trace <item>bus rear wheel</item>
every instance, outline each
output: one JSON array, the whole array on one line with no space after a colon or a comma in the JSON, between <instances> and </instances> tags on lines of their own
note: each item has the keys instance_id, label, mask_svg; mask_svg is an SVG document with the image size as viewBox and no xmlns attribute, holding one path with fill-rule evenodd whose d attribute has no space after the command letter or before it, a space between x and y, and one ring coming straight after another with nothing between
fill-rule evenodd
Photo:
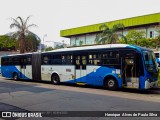
<instances>
[{"instance_id":1,"label":"bus rear wheel","mask_svg":"<svg viewBox=\"0 0 160 120\"><path fill-rule=\"evenodd\" d=\"M108 78L106 81L105 87L110 90L117 90L118 88L118 84L116 79L114 78Z\"/></svg>"},{"instance_id":2,"label":"bus rear wheel","mask_svg":"<svg viewBox=\"0 0 160 120\"><path fill-rule=\"evenodd\" d=\"M14 80L18 80L18 74L17 73L13 73L13 78Z\"/></svg>"},{"instance_id":3,"label":"bus rear wheel","mask_svg":"<svg viewBox=\"0 0 160 120\"><path fill-rule=\"evenodd\" d=\"M60 79L58 75L57 74L53 74L51 78L52 83L55 85L61 84L60 83Z\"/></svg>"}]
</instances>

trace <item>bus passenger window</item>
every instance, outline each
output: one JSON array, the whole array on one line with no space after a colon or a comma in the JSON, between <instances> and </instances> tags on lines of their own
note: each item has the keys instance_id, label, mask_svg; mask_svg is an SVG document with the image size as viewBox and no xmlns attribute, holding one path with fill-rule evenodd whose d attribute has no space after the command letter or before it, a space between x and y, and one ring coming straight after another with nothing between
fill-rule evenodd
<instances>
[{"instance_id":1,"label":"bus passenger window","mask_svg":"<svg viewBox=\"0 0 160 120\"><path fill-rule=\"evenodd\" d=\"M86 56L82 56L82 64L85 65L86 65Z\"/></svg>"},{"instance_id":2,"label":"bus passenger window","mask_svg":"<svg viewBox=\"0 0 160 120\"><path fill-rule=\"evenodd\" d=\"M43 64L48 64L48 57L46 55L43 59Z\"/></svg>"},{"instance_id":3,"label":"bus passenger window","mask_svg":"<svg viewBox=\"0 0 160 120\"><path fill-rule=\"evenodd\" d=\"M79 65L80 63L80 59L76 59L76 64Z\"/></svg>"},{"instance_id":4,"label":"bus passenger window","mask_svg":"<svg viewBox=\"0 0 160 120\"><path fill-rule=\"evenodd\" d=\"M66 56L62 56L62 64L66 64Z\"/></svg>"},{"instance_id":5,"label":"bus passenger window","mask_svg":"<svg viewBox=\"0 0 160 120\"><path fill-rule=\"evenodd\" d=\"M159 53L155 53L155 57L158 58L160 58Z\"/></svg>"},{"instance_id":6,"label":"bus passenger window","mask_svg":"<svg viewBox=\"0 0 160 120\"><path fill-rule=\"evenodd\" d=\"M31 58L29 56L27 59L27 64L30 65L31 65Z\"/></svg>"},{"instance_id":7,"label":"bus passenger window","mask_svg":"<svg viewBox=\"0 0 160 120\"><path fill-rule=\"evenodd\" d=\"M99 53L93 53L89 55L89 59L88 63L92 65L99 65L100 63L101 58L101 54Z\"/></svg>"}]
</instances>

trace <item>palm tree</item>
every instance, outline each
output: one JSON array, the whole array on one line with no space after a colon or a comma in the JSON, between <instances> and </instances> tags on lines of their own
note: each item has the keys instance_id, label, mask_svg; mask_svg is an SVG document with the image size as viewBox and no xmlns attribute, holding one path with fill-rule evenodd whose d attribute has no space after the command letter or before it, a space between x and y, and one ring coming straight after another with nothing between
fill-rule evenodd
<instances>
[{"instance_id":1,"label":"palm tree","mask_svg":"<svg viewBox=\"0 0 160 120\"><path fill-rule=\"evenodd\" d=\"M118 34L117 31L121 29L123 30L124 29L124 25L122 24L116 24L112 26L114 27L110 28L105 24L102 24L99 28L100 31L103 31L97 35L95 41L96 43L101 44L99 43L103 44L107 44L116 43L119 38L120 35L125 42L126 44L127 42L127 40L125 36L124 37L122 32L122 34Z\"/></svg>"},{"instance_id":2,"label":"palm tree","mask_svg":"<svg viewBox=\"0 0 160 120\"><path fill-rule=\"evenodd\" d=\"M29 30L30 27L35 27L38 25L32 24L28 25L28 21L31 16L28 16L26 20L23 20L20 16L15 19L13 18L10 19L14 22L10 25L11 30L12 28L16 28L18 30L11 36L13 37L17 39L18 39L19 43L20 41L19 47L20 45L20 53L25 53L26 49L26 43L25 45L26 41L26 35L36 35L30 31Z\"/></svg>"}]
</instances>

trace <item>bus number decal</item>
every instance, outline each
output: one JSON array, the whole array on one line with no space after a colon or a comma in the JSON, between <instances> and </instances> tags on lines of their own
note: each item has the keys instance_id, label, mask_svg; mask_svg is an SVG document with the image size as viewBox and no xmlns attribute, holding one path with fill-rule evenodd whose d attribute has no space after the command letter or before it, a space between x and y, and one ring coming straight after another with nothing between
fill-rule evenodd
<instances>
[{"instance_id":1,"label":"bus number decal","mask_svg":"<svg viewBox=\"0 0 160 120\"><path fill-rule=\"evenodd\" d=\"M66 69L66 72L71 72L71 69Z\"/></svg>"}]
</instances>

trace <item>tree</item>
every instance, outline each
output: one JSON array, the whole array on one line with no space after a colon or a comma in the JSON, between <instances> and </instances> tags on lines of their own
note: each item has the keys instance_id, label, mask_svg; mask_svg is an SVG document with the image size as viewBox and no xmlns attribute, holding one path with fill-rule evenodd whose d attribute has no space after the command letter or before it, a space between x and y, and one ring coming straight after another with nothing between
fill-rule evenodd
<instances>
[{"instance_id":1,"label":"tree","mask_svg":"<svg viewBox=\"0 0 160 120\"><path fill-rule=\"evenodd\" d=\"M55 49L60 49L65 47L62 45L57 45L56 44Z\"/></svg>"},{"instance_id":2,"label":"tree","mask_svg":"<svg viewBox=\"0 0 160 120\"><path fill-rule=\"evenodd\" d=\"M156 30L158 34L156 37L156 44L157 46L155 47L160 47L160 26L159 24L156 28Z\"/></svg>"},{"instance_id":3,"label":"tree","mask_svg":"<svg viewBox=\"0 0 160 120\"><path fill-rule=\"evenodd\" d=\"M142 31L130 30L126 36L128 43L131 44L139 45L144 43L145 44L146 44L145 40L146 42L145 33L146 32ZM142 44L141 46L143 46Z\"/></svg>"},{"instance_id":4,"label":"tree","mask_svg":"<svg viewBox=\"0 0 160 120\"><path fill-rule=\"evenodd\" d=\"M96 36L95 42L99 44L102 43L100 44L104 44L108 43L106 44L110 43L108 44L114 43L118 42L116 41L119 40L119 36L123 38L126 43L127 43L127 39L124 39L126 38L122 35L124 34L118 34L118 30L122 29L123 30L124 29L124 25L122 24L116 24L112 26L114 27L110 28L105 24L101 24L103 25L100 25L99 30L101 31L103 31Z\"/></svg>"},{"instance_id":5,"label":"tree","mask_svg":"<svg viewBox=\"0 0 160 120\"><path fill-rule=\"evenodd\" d=\"M39 45L41 40L40 39L37 35L33 34L30 34L26 36L26 51L29 52L33 52L37 51L38 47L38 45Z\"/></svg>"},{"instance_id":6,"label":"tree","mask_svg":"<svg viewBox=\"0 0 160 120\"><path fill-rule=\"evenodd\" d=\"M79 44L79 46L82 46L83 45L83 41L80 41Z\"/></svg>"},{"instance_id":7,"label":"tree","mask_svg":"<svg viewBox=\"0 0 160 120\"><path fill-rule=\"evenodd\" d=\"M48 47L44 50L47 51L51 51L55 49L51 47L50 47Z\"/></svg>"},{"instance_id":8,"label":"tree","mask_svg":"<svg viewBox=\"0 0 160 120\"><path fill-rule=\"evenodd\" d=\"M7 35L3 35L1 36L0 37L0 50L5 50L6 51L11 50L15 50L16 46L16 40L12 38L9 38L11 37Z\"/></svg>"},{"instance_id":9,"label":"tree","mask_svg":"<svg viewBox=\"0 0 160 120\"><path fill-rule=\"evenodd\" d=\"M15 19L13 18L10 19L14 22L10 25L11 30L12 28L16 28L18 30L11 36L13 37L17 39L18 39L18 40L20 44L19 43L20 49L20 53L24 53L26 50L26 43L25 45L26 41L26 35L36 35L30 31L29 30L30 27L34 27L38 25L32 24L28 25L28 21L31 16L28 16L26 20L23 20L20 16Z\"/></svg>"}]
</instances>

